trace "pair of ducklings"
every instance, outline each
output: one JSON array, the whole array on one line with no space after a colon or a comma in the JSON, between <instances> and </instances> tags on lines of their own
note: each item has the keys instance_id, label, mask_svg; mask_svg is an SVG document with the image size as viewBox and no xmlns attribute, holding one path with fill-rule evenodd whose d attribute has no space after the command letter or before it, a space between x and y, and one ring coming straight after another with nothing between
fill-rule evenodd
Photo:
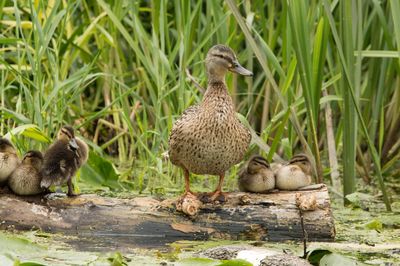
<instances>
[{"instance_id":1,"label":"pair of ducklings","mask_svg":"<svg viewBox=\"0 0 400 266\"><path fill-rule=\"evenodd\" d=\"M264 193L276 188L282 190L296 190L311 184L311 164L309 158L304 154L297 154L290 161L282 165L278 164L271 166L263 157L258 155L251 157L247 164L244 168L242 168L239 174L239 178L238 183L240 191L259 193Z\"/></svg>"},{"instance_id":2,"label":"pair of ducklings","mask_svg":"<svg viewBox=\"0 0 400 266\"><path fill-rule=\"evenodd\" d=\"M68 196L74 196L72 182L72 178L76 172L88 159L88 147L86 143L79 138L75 137L73 128L69 126L63 126L57 134L57 139L48 149L43 156L40 151L32 150L27 152L24 156L21 163L18 157L15 149L12 144L7 139L0 138L0 182L4 183L7 182L10 188L15 194L22 195L33 195L41 193L48 189L52 185L61 185L66 182L68 186Z\"/></svg>"}]
</instances>

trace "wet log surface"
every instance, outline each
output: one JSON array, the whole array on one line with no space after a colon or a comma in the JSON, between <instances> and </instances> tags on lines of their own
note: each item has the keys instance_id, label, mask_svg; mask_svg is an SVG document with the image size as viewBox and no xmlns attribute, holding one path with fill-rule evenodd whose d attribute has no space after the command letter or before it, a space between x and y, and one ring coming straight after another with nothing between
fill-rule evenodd
<instances>
[{"instance_id":1,"label":"wet log surface","mask_svg":"<svg viewBox=\"0 0 400 266\"><path fill-rule=\"evenodd\" d=\"M303 212L304 228L308 235L308 241L333 241L335 236L335 230L327 187L323 186L317 189L300 191L282 191L269 194L229 193L227 202L223 204L204 204L196 217L189 217L182 213L175 210L174 203L176 199L171 199L160 201L150 197L138 197L131 199L124 199L104 197L93 194L82 195L73 198L47 199L39 196L35 197L20 197L4 193L0 194L0 229L12 228L18 230L26 230L39 229L45 232L56 233L78 236L80 241L98 242L115 247L127 245L134 246L161 246L179 240L206 240L211 238L235 240L259 240L264 241L303 240L303 232L300 220L300 212L296 204L296 195L316 197L316 209Z\"/></svg>"}]
</instances>

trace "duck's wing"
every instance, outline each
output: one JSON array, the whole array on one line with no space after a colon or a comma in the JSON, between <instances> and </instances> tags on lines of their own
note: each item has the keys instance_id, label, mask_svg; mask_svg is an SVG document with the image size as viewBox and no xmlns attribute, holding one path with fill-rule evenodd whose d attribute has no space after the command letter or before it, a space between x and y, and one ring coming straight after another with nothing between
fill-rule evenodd
<instances>
[{"instance_id":1,"label":"duck's wing","mask_svg":"<svg viewBox=\"0 0 400 266\"><path fill-rule=\"evenodd\" d=\"M170 144L182 134L184 127L185 124L190 123L199 111L199 105L193 105L186 109L182 114L180 118L176 120L172 128L171 133L169 139L169 144Z\"/></svg>"}]
</instances>

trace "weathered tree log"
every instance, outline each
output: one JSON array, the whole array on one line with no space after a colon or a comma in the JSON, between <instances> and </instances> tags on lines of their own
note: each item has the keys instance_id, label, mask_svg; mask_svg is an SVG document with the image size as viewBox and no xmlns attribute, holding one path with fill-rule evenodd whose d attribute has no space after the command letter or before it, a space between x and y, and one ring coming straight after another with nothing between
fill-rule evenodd
<instances>
[{"instance_id":1,"label":"weathered tree log","mask_svg":"<svg viewBox=\"0 0 400 266\"><path fill-rule=\"evenodd\" d=\"M334 220L331 213L329 195L325 185L318 189L312 190L279 192L268 194L230 193L225 204L204 204L196 217L189 217L182 213L176 211L172 199L160 201L150 197L138 197L131 199L123 199L104 197L91 194L78 196L74 198L46 199L42 197L20 197L4 193L0 195L0 229L13 228L20 230L40 229L45 232L58 232L80 236L83 242L85 238L96 239L100 241L116 241L121 244L153 246L160 245L178 240L206 240L210 238L237 240L261 240L274 241L303 239L303 231L300 221L300 211L296 205L296 194L316 198L316 205L313 211L303 211L304 228L307 233L309 241L332 241L335 236Z\"/></svg>"}]
</instances>

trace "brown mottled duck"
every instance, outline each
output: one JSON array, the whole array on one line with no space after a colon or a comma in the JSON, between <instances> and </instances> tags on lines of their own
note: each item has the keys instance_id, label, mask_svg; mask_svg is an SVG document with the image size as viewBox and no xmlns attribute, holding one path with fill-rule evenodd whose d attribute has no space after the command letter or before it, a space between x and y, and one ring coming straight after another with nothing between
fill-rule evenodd
<instances>
[{"instance_id":1,"label":"brown mottled duck","mask_svg":"<svg viewBox=\"0 0 400 266\"><path fill-rule=\"evenodd\" d=\"M251 157L247 164L242 168L239 174L239 178L238 183L240 191L258 193L264 193L269 191L275 188L275 175L271 169L269 164L264 157L257 155Z\"/></svg>"},{"instance_id":2,"label":"brown mottled duck","mask_svg":"<svg viewBox=\"0 0 400 266\"><path fill-rule=\"evenodd\" d=\"M169 140L169 156L172 163L182 168L184 173L185 181L185 195L189 193L195 195L190 189L189 179L190 173L201 174L215 175L219 176L219 182L215 191L210 194L207 200L214 201L221 196L223 196L221 189L223 184L225 172L232 166L240 162L243 158L247 150L251 140L251 135L249 131L237 118L232 99L229 94L225 82L225 74L229 71L246 76L253 76L251 72L240 65L232 49L224 45L219 44L212 47L208 52L206 59L206 68L208 79L207 89L200 104L189 107L175 123L172 129Z\"/></svg>"},{"instance_id":3,"label":"brown mottled duck","mask_svg":"<svg viewBox=\"0 0 400 266\"><path fill-rule=\"evenodd\" d=\"M276 172L276 188L283 190L296 190L303 187L310 185L311 183L312 167L309 158L304 154L299 154L294 156L293 156L291 160L286 164L281 166Z\"/></svg>"},{"instance_id":4,"label":"brown mottled duck","mask_svg":"<svg viewBox=\"0 0 400 266\"><path fill-rule=\"evenodd\" d=\"M11 175L8 181L8 185L13 192L18 195L35 195L43 192L44 191L40 186L41 181L42 177L40 171L42 165L43 159L42 153L38 151L32 150L26 153L21 163L15 170Z\"/></svg>"}]
</instances>

